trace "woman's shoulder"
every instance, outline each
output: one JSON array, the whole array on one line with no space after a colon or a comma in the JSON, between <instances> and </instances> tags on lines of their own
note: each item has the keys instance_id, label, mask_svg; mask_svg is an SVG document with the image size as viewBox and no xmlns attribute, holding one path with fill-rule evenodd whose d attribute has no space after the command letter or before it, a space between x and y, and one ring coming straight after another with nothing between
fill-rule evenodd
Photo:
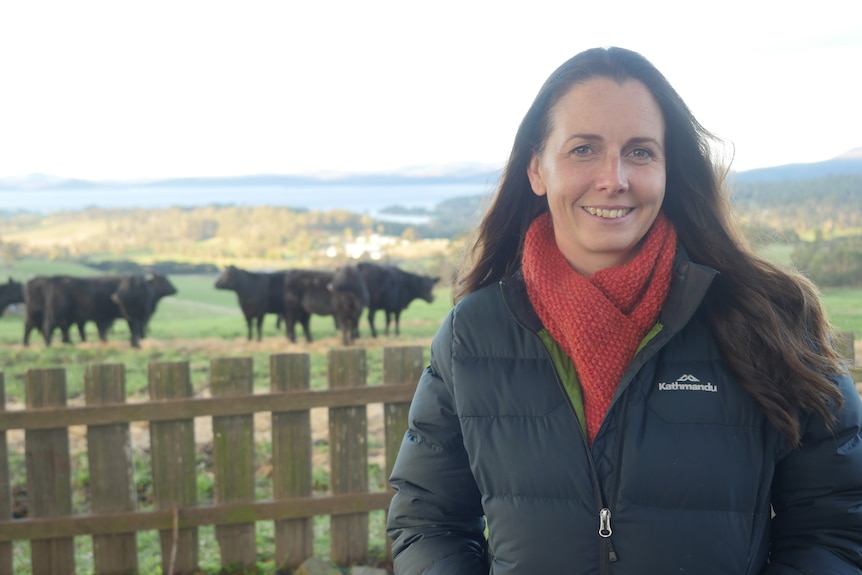
<instances>
[{"instance_id":1,"label":"woman's shoulder","mask_svg":"<svg viewBox=\"0 0 862 575\"><path fill-rule=\"evenodd\" d=\"M531 304L522 279L512 276L485 286L467 295L457 302L450 312L445 324L444 330L457 339L464 341L473 340L474 335L484 340L494 341L511 337L515 334L519 337L540 331L542 326Z\"/></svg>"},{"instance_id":2,"label":"woman's shoulder","mask_svg":"<svg viewBox=\"0 0 862 575\"><path fill-rule=\"evenodd\" d=\"M469 293L456 302L451 311L454 314L458 315L476 313L482 313L482 311L499 303L500 295L500 287L496 281L475 291Z\"/></svg>"}]
</instances>

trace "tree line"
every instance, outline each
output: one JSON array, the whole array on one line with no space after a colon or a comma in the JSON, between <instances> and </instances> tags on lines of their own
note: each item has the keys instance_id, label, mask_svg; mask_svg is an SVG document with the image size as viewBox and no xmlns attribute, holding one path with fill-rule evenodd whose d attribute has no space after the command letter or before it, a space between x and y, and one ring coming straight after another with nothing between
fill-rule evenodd
<instances>
[{"instance_id":1,"label":"tree line","mask_svg":"<svg viewBox=\"0 0 862 575\"><path fill-rule=\"evenodd\" d=\"M822 287L862 287L862 174L829 176L808 180L736 184L731 190L731 200L747 238L756 248L773 244L785 244L793 247L790 257L792 265Z\"/></svg>"}]
</instances>

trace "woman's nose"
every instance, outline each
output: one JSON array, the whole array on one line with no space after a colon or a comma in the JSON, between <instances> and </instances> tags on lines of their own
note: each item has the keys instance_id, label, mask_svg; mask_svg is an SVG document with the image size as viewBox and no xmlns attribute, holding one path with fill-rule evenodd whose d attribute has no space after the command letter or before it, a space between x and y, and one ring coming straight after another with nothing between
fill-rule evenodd
<instances>
[{"instance_id":1,"label":"woman's nose","mask_svg":"<svg viewBox=\"0 0 862 575\"><path fill-rule=\"evenodd\" d=\"M608 154L603 160L599 166L596 181L596 185L599 190L607 194L612 195L626 191L628 188L628 180L625 166L619 154Z\"/></svg>"}]
</instances>

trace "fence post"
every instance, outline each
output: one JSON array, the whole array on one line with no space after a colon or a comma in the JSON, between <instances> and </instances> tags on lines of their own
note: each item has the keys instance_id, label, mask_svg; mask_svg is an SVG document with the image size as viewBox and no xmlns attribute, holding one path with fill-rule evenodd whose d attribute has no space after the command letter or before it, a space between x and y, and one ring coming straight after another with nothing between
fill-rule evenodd
<instances>
[{"instance_id":1,"label":"fence post","mask_svg":"<svg viewBox=\"0 0 862 575\"><path fill-rule=\"evenodd\" d=\"M212 421L213 433L213 457L215 477L214 498L216 503L254 502L254 425L253 414L228 416L214 416ZM249 357L239 358L216 358L211 361L211 391L213 396L242 396L253 394L253 360ZM243 567L254 565L256 561L255 523L251 522L231 525L217 525L215 529L220 550L223 567Z\"/></svg>"},{"instance_id":2,"label":"fence post","mask_svg":"<svg viewBox=\"0 0 862 575\"><path fill-rule=\"evenodd\" d=\"M87 450L90 479L91 509L93 513L110 513L136 510L136 498L131 451L130 427L128 423L105 425L90 425L87 431ZM126 574L131 575L138 572L137 544L135 533L93 536L94 565L96 573ZM126 403L125 368L122 364L88 366L85 372L85 397L87 405L115 404Z\"/></svg>"},{"instance_id":3,"label":"fence post","mask_svg":"<svg viewBox=\"0 0 862 575\"><path fill-rule=\"evenodd\" d=\"M174 509L176 522L181 507L197 505L197 490L194 433L194 419L190 418L181 420L150 422L150 431L154 504L157 509ZM198 556L198 528L175 529L171 531L162 529L160 536L163 572L178 575L182 573L189 574L197 570ZM149 364L148 375L149 394L152 400L187 398L192 396L192 392L188 362L155 362Z\"/></svg>"},{"instance_id":4,"label":"fence post","mask_svg":"<svg viewBox=\"0 0 862 575\"><path fill-rule=\"evenodd\" d=\"M382 384L409 384L417 382L423 370L423 349L419 346L403 346L401 347L384 347L383 352L383 361ZM409 403L398 403L392 404L386 403L384 407L384 429L386 476L387 481L390 476L405 433L408 426ZM387 537L386 551L388 562L392 562L391 549L391 539Z\"/></svg>"},{"instance_id":5,"label":"fence post","mask_svg":"<svg viewBox=\"0 0 862 575\"><path fill-rule=\"evenodd\" d=\"M71 515L70 451L68 428L25 430L25 445L28 492L28 512L30 517L54 517ZM65 407L67 399L66 372L61 368L28 369L25 374L26 404L27 409L47 407ZM71 537L31 540L31 562L33 573L49 575L67 575L74 572L74 539Z\"/></svg>"},{"instance_id":6,"label":"fence post","mask_svg":"<svg viewBox=\"0 0 862 575\"><path fill-rule=\"evenodd\" d=\"M333 494L352 493L368 492L367 410L367 406L329 408L331 488ZM369 513L361 513L330 516L331 559L341 567L367 563L369 542ZM357 387L366 385L367 369L366 350L361 348L340 348L329 350L327 354L329 388Z\"/></svg>"},{"instance_id":7,"label":"fence post","mask_svg":"<svg viewBox=\"0 0 862 575\"><path fill-rule=\"evenodd\" d=\"M0 520L9 520L13 518L12 510L11 483L7 437L6 431L1 431L0 436ZM0 547L0 575L12 575L13 563L12 542L1 542ZM5 381L5 374L0 371L0 414L6 410Z\"/></svg>"},{"instance_id":8,"label":"fence post","mask_svg":"<svg viewBox=\"0 0 862 575\"><path fill-rule=\"evenodd\" d=\"M272 412L272 440L273 496L275 500L296 497L310 497L312 493L312 437L310 411L300 412ZM276 520L275 527L276 564L281 569L293 570L313 555L313 517L298 519ZM271 392L301 391L310 389L310 355L297 354L275 354L270 356L270 370Z\"/></svg>"}]
</instances>

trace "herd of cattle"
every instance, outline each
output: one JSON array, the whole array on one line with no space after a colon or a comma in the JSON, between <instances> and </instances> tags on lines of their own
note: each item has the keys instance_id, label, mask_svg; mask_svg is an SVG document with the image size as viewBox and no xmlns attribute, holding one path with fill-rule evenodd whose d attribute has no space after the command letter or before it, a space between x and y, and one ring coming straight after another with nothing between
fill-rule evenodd
<instances>
[{"instance_id":1,"label":"herd of cattle","mask_svg":"<svg viewBox=\"0 0 862 575\"><path fill-rule=\"evenodd\" d=\"M395 335L400 335L400 314L415 298L433 302L433 288L440 278L408 272L396 266L362 262L355 265L346 265L331 271L296 269L268 272L252 272L228 265L215 283L215 288L234 291L246 322L248 339L252 341L254 326L258 340L262 339L262 324L267 313L276 315L279 323L284 322L289 340L296 342L296 323L302 327L307 342L313 341L309 325L311 315L332 316L344 345L350 345L359 334L359 321L366 308L371 335L377 338L374 317L378 309L386 314L385 334L390 334L390 323L394 322ZM75 326L82 341L86 340L85 327L88 322L95 323L100 341L105 341L114 321L124 320L128 323L132 347L139 347L159 301L164 297L175 294L177 290L163 273L85 277L59 276L39 276L22 283L11 279L5 284L0 284L0 314L10 304L23 303L25 307L23 344L28 346L31 332L35 329L41 333L46 345L50 345L55 330L60 329L63 343L71 343L70 331Z\"/></svg>"}]
</instances>

